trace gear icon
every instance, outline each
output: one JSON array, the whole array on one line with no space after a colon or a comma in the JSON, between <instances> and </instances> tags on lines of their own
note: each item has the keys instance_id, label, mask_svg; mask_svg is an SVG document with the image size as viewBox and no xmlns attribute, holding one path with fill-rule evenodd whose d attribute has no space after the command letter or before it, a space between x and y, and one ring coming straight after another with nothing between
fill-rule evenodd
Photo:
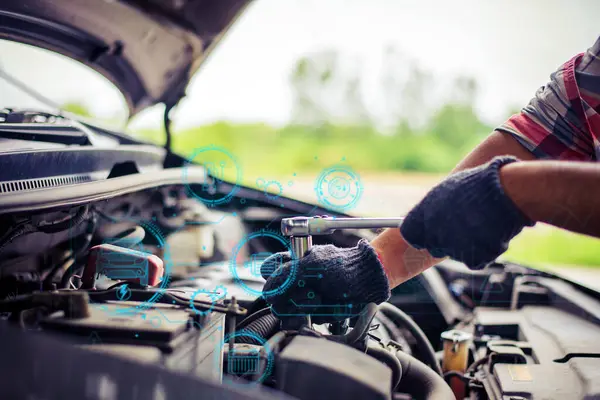
<instances>
[{"instance_id":1,"label":"gear icon","mask_svg":"<svg viewBox=\"0 0 600 400\"><path fill-rule=\"evenodd\" d=\"M275 200L283 194L283 189L284 191L282 184L277 181L271 181L264 184L264 193L267 198L271 200ZM269 192L268 188L271 186L275 186L278 188L273 193Z\"/></svg>"},{"instance_id":2,"label":"gear icon","mask_svg":"<svg viewBox=\"0 0 600 400\"><path fill-rule=\"evenodd\" d=\"M213 145L195 149L191 157L187 159L182 169L182 178L185 189L188 195L196 198L208 207L212 207L222 204L229 203L235 196L240 187L242 179L242 170L236 158L228 151L224 148ZM231 172L235 172L235 182L231 182L232 186L228 193L222 193L221 196L215 197L217 183L223 180L225 173L225 168ZM204 167L204 183L199 182L197 178L190 179L190 170L193 176L198 173L196 171L199 163ZM216 156L216 162L206 161L206 162L198 162L197 160L210 159L215 159ZM210 176L210 182L206 182ZM200 193L205 193L209 196L207 196Z\"/></svg>"},{"instance_id":3,"label":"gear icon","mask_svg":"<svg viewBox=\"0 0 600 400\"><path fill-rule=\"evenodd\" d=\"M257 188L263 191L267 199L271 200L275 200L280 197L283 193L284 187L280 182L276 181L267 181L262 178L258 178L256 181ZM275 191L272 187L276 187Z\"/></svg>"},{"instance_id":4,"label":"gear icon","mask_svg":"<svg viewBox=\"0 0 600 400\"><path fill-rule=\"evenodd\" d=\"M209 294L213 302L224 299L227 295L227 288L223 285L217 285L212 293Z\"/></svg>"},{"instance_id":5,"label":"gear icon","mask_svg":"<svg viewBox=\"0 0 600 400\"><path fill-rule=\"evenodd\" d=\"M190 300L190 307L196 314L203 315L203 316L208 314L211 313L216 301L216 300L212 297L216 295L211 291L204 289L198 289L191 295ZM195 305L195 298L200 294L204 294L208 296L212 300L211 303L210 307L205 310L198 310Z\"/></svg>"}]
</instances>

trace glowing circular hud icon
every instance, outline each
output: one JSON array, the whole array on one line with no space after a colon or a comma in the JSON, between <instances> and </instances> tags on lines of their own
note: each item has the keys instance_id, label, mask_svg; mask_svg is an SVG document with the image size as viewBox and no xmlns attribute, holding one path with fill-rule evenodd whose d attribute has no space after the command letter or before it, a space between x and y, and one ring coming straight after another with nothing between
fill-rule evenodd
<instances>
[{"instance_id":1,"label":"glowing circular hud icon","mask_svg":"<svg viewBox=\"0 0 600 400\"><path fill-rule=\"evenodd\" d=\"M211 313L215 303L215 299L210 298L212 299L212 301L210 307L204 310L200 310L195 307L195 298L200 294L204 294L208 296L212 296L211 295L211 292L205 289L199 289L192 294L190 298L190 308L197 314L202 315L206 315L210 313Z\"/></svg>"},{"instance_id":2,"label":"glowing circular hud icon","mask_svg":"<svg viewBox=\"0 0 600 400\"><path fill-rule=\"evenodd\" d=\"M276 181L267 181L261 178L257 178L256 183L257 187L263 191L265 195L268 199L275 200L283 194L284 187L280 182Z\"/></svg>"},{"instance_id":3,"label":"glowing circular hud icon","mask_svg":"<svg viewBox=\"0 0 600 400\"><path fill-rule=\"evenodd\" d=\"M207 205L212 206L226 203L230 201L238 190L242 179L242 170L240 165L232 154L224 148L212 145L196 149L193 153L187 160L183 168L182 177L183 183L186 188L188 193ZM227 170L235 168L235 181L228 193L220 194L217 193L217 186L219 182L223 181ZM197 167L202 165L205 169L203 182L190 182L188 174L189 167Z\"/></svg>"},{"instance_id":4,"label":"glowing circular hud icon","mask_svg":"<svg viewBox=\"0 0 600 400\"><path fill-rule=\"evenodd\" d=\"M319 203L328 208L342 211L354 208L362 195L363 189L360 178L356 172L349 167L345 166L336 166L325 169L316 180L315 190Z\"/></svg>"},{"instance_id":5,"label":"glowing circular hud icon","mask_svg":"<svg viewBox=\"0 0 600 400\"><path fill-rule=\"evenodd\" d=\"M250 382L246 381L242 383L224 377L224 383L237 386L248 387L247 385L260 384L273 373L274 355L272 349L266 339L249 330L243 329L242 330L227 334L218 345L214 352L217 361L215 365L221 365L221 359L224 349L228 347L230 338L248 338L256 344L262 346L262 350L255 347L249 347L246 349L234 348L233 352L228 352L226 357L227 363L227 373L230 375L248 375L255 376L261 374Z\"/></svg>"},{"instance_id":6,"label":"glowing circular hud icon","mask_svg":"<svg viewBox=\"0 0 600 400\"><path fill-rule=\"evenodd\" d=\"M130 299L132 292L131 294L131 290L128 285L129 284L124 284L119 287L119 288L116 293L116 296L118 300L122 301L126 301Z\"/></svg>"},{"instance_id":7,"label":"glowing circular hud icon","mask_svg":"<svg viewBox=\"0 0 600 400\"><path fill-rule=\"evenodd\" d=\"M270 296L282 293L289 288L296 278L297 266L297 257L295 257L289 239L274 231L261 230L250 234L243 238L234 248L230 260L230 271L235 282L244 290L250 294L257 296ZM238 255L244 247L252 240L262 240L267 239L279 241L291 255L290 269L288 275L278 287L267 291L257 290L248 285L247 280L243 279L244 275L249 274L254 277L262 277L261 272L262 265L265 259L273 254L269 252L260 252L252 254L240 267L237 262ZM271 275L275 274L279 266L284 262L284 258L280 256L274 260L279 260L280 264L273 263L273 271L264 271Z\"/></svg>"},{"instance_id":8,"label":"glowing circular hud icon","mask_svg":"<svg viewBox=\"0 0 600 400\"><path fill-rule=\"evenodd\" d=\"M283 188L282 184L276 181L270 181L265 184L265 187L264 192L266 197L272 199L276 199L283 194Z\"/></svg>"},{"instance_id":9,"label":"glowing circular hud icon","mask_svg":"<svg viewBox=\"0 0 600 400\"><path fill-rule=\"evenodd\" d=\"M351 184L345 177L336 177L328 183L328 191L332 197L339 200L347 198L350 192L350 188Z\"/></svg>"},{"instance_id":10,"label":"glowing circular hud icon","mask_svg":"<svg viewBox=\"0 0 600 400\"><path fill-rule=\"evenodd\" d=\"M212 300L216 302L217 301L226 297L227 295L227 288L223 285L217 285L212 293L209 294Z\"/></svg>"}]
</instances>

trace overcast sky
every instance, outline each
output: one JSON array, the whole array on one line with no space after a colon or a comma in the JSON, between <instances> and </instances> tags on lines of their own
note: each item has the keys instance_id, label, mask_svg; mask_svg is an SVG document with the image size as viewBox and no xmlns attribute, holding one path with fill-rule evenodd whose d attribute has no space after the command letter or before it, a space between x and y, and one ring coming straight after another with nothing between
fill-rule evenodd
<instances>
[{"instance_id":1,"label":"overcast sky","mask_svg":"<svg viewBox=\"0 0 600 400\"><path fill-rule=\"evenodd\" d=\"M478 111L491 124L499 123L509 109L523 106L539 86L545 83L550 73L569 58L591 46L599 34L600 0L283 0L257 0L240 20L188 87L188 97L175 113L178 127L223 119L238 121L264 121L277 124L285 123L290 115L292 98L288 81L291 68L299 57L321 50L333 49L360 62L363 68L364 85L363 90L367 106L377 113L379 105L373 100L382 54L385 48L391 45L443 80L461 73L475 76L482 89L477 102ZM72 99L83 99L96 113L109 114L122 105L114 101L115 92L102 81L86 79L85 69L76 65L68 66L39 54L34 57L15 46L0 43L0 62L6 69L27 80L44 94L60 103ZM20 103L24 100L16 91L0 85L0 105ZM143 125L156 121L157 114L148 113L137 122ZM87 81L86 92L81 92L83 78ZM65 78L49 80L52 75Z\"/></svg>"}]
</instances>

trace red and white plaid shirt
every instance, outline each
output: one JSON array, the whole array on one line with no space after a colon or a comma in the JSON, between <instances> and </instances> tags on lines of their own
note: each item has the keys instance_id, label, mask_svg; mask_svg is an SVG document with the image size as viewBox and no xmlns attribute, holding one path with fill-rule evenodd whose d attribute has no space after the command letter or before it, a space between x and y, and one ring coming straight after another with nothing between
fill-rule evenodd
<instances>
[{"instance_id":1,"label":"red and white plaid shirt","mask_svg":"<svg viewBox=\"0 0 600 400\"><path fill-rule=\"evenodd\" d=\"M587 161L600 161L600 36L594 45L585 52L577 55L563 65L550 76L550 82L538 90L535 96L521 112L512 116L496 129L512 135L526 148L538 158Z\"/></svg>"}]
</instances>

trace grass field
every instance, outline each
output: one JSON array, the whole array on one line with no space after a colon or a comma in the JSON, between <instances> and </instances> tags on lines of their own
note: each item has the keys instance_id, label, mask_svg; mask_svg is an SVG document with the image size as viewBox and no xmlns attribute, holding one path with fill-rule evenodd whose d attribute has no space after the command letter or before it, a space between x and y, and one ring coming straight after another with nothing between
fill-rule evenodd
<instances>
[{"instance_id":1,"label":"grass field","mask_svg":"<svg viewBox=\"0 0 600 400\"><path fill-rule=\"evenodd\" d=\"M572 233L567 231L542 224L538 225L532 228L527 228L512 241L508 250L502 258L542 269L548 266L561 266L565 267L574 266L581 267L600 268L600 239Z\"/></svg>"}]
</instances>

